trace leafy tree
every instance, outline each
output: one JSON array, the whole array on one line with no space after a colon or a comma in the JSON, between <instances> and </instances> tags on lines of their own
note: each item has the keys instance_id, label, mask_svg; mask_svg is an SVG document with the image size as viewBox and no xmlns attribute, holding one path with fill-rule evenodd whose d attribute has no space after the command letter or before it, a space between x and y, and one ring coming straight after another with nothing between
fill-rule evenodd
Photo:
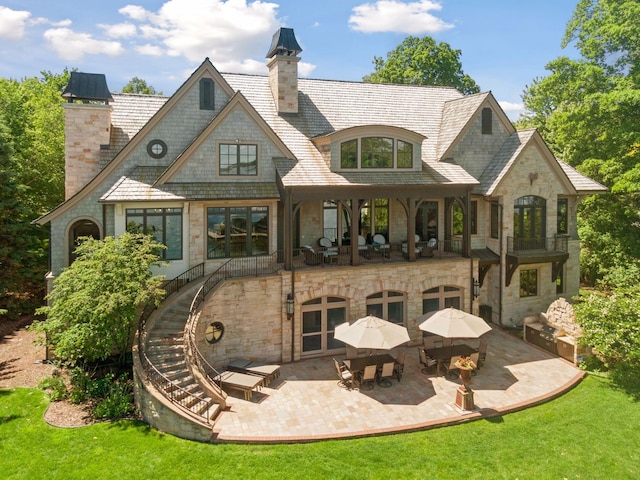
<instances>
[{"instance_id":1,"label":"leafy tree","mask_svg":"<svg viewBox=\"0 0 640 480\"><path fill-rule=\"evenodd\" d=\"M375 72L364 77L364 82L381 83L412 84L455 87L464 94L478 93L481 89L469 75L464 74L460 60L461 51L452 49L450 45L444 42L436 43L434 39L428 36L420 38L409 36L394 50L388 53L386 61L380 57L374 57Z\"/></svg>"},{"instance_id":2,"label":"leafy tree","mask_svg":"<svg viewBox=\"0 0 640 480\"><path fill-rule=\"evenodd\" d=\"M150 301L159 303L165 292L160 288L162 278L150 275L150 267L158 262L158 251L165 246L157 243L150 235L127 233L116 238L107 236L103 241L85 237L76 249L77 258L71 266L63 271L54 282L54 288L48 297L50 305L39 309L39 313L47 314L47 319L33 324L35 330L46 335L48 345L63 362L73 364L81 360L88 361L103 360L118 352L123 363L136 325L137 313L140 307Z\"/></svg>"},{"instance_id":3,"label":"leafy tree","mask_svg":"<svg viewBox=\"0 0 640 480\"><path fill-rule=\"evenodd\" d=\"M39 303L38 299L42 297L44 268L38 268L45 263L45 235L30 225L30 211L21 200L23 188L18 184L16 172L17 168L16 160L9 134L2 115L0 115L0 271L0 315L7 315L11 318L15 318L26 309L31 309Z\"/></svg>"},{"instance_id":4,"label":"leafy tree","mask_svg":"<svg viewBox=\"0 0 640 480\"><path fill-rule=\"evenodd\" d=\"M580 0L570 21L563 42L564 47L574 40L582 56L579 61L561 57L548 63L546 67L551 73L547 77L535 79L525 92L523 98L528 113L519 126L531 126L539 129L556 155L579 170L606 185L610 193L586 199L579 210L579 233L582 240L581 266L582 280L592 286L615 269L631 265L640 257L640 223L638 219L640 208L640 114L640 58L637 54L640 48L640 5L637 1L613 0Z\"/></svg>"},{"instance_id":5,"label":"leafy tree","mask_svg":"<svg viewBox=\"0 0 640 480\"><path fill-rule=\"evenodd\" d=\"M162 92L157 92L153 86L147 85L146 81L137 77L133 77L128 84L123 87L122 93L138 93L136 94L162 95Z\"/></svg>"}]
</instances>

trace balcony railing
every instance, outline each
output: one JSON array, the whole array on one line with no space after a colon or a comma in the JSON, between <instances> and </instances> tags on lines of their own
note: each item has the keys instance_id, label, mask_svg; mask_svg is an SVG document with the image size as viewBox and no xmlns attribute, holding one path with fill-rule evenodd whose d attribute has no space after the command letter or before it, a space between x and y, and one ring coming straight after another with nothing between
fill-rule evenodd
<instances>
[{"instance_id":1,"label":"balcony railing","mask_svg":"<svg viewBox=\"0 0 640 480\"><path fill-rule=\"evenodd\" d=\"M553 237L527 238L523 238L507 237L507 249L508 253L513 254L541 251L556 252L568 252L568 236L562 235L558 235Z\"/></svg>"}]
</instances>

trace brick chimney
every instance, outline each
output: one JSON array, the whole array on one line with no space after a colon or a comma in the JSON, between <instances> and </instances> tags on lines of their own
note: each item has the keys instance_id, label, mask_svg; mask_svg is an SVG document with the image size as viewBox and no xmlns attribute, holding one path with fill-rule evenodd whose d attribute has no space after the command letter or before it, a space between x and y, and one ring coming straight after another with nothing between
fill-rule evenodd
<instances>
[{"instance_id":1,"label":"brick chimney","mask_svg":"<svg viewBox=\"0 0 640 480\"><path fill-rule=\"evenodd\" d=\"M101 74L90 74L72 71L70 81L62 95L69 103L63 104L65 113L65 199L72 197L100 172L100 152L103 145L109 146L110 138L111 116L112 107L108 104L112 98L107 86L105 76Z\"/></svg>"},{"instance_id":2,"label":"brick chimney","mask_svg":"<svg viewBox=\"0 0 640 480\"><path fill-rule=\"evenodd\" d=\"M292 28L280 28L274 35L270 49L266 56L269 60L267 64L269 71L269 82L278 113L298 113L298 90L297 65L300 60L297 56L302 50L297 41Z\"/></svg>"}]
</instances>

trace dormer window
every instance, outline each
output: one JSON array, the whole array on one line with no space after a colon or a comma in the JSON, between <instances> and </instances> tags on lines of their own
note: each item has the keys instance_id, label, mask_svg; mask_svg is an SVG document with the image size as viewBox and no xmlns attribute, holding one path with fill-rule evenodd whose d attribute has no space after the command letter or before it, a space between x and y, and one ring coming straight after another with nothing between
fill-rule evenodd
<instances>
[{"instance_id":1,"label":"dormer window","mask_svg":"<svg viewBox=\"0 0 640 480\"><path fill-rule=\"evenodd\" d=\"M412 169L414 165L413 154L413 144L408 142L388 137L363 137L358 139L351 139L340 144L340 168L345 169Z\"/></svg>"}]
</instances>

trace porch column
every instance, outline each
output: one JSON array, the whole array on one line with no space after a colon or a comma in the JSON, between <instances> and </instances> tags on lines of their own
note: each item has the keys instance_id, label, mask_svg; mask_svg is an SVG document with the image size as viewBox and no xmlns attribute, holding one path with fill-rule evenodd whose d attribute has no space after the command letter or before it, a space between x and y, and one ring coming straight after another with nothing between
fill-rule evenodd
<instances>
[{"instance_id":1,"label":"porch column","mask_svg":"<svg viewBox=\"0 0 640 480\"><path fill-rule=\"evenodd\" d=\"M351 249L351 265L359 265L360 263L358 243L358 238L360 234L359 228L360 220L360 203L359 199L351 199L349 209L351 221L350 229Z\"/></svg>"},{"instance_id":2,"label":"porch column","mask_svg":"<svg viewBox=\"0 0 640 480\"><path fill-rule=\"evenodd\" d=\"M411 262L416 260L415 249L415 244L416 224L415 220L416 216L418 202L408 197L407 202L407 250L408 260Z\"/></svg>"},{"instance_id":3,"label":"porch column","mask_svg":"<svg viewBox=\"0 0 640 480\"><path fill-rule=\"evenodd\" d=\"M285 270L292 270L293 246L293 223L292 200L292 192L286 189L284 199L284 266Z\"/></svg>"},{"instance_id":4,"label":"porch column","mask_svg":"<svg viewBox=\"0 0 640 480\"><path fill-rule=\"evenodd\" d=\"M464 216L465 220L463 226L463 254L466 258L471 256L471 190L467 190L466 195L464 199Z\"/></svg>"}]
</instances>

